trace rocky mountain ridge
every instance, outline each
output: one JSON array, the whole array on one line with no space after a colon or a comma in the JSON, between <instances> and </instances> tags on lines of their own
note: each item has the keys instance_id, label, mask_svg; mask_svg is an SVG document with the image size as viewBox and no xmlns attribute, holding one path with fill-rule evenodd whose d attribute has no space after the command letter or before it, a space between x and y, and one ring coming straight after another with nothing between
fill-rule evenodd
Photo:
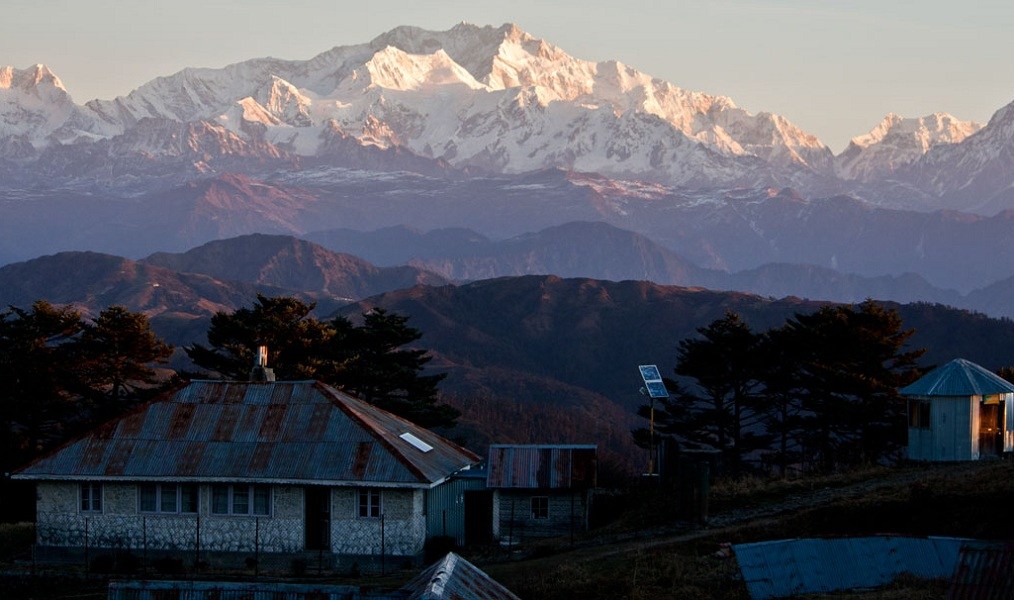
<instances>
[{"instance_id":1,"label":"rocky mountain ridge","mask_svg":"<svg viewBox=\"0 0 1014 600\"><path fill-rule=\"evenodd\" d=\"M1006 172L1012 148L1003 109L983 128L940 113L914 120L891 116L836 157L822 142L779 115L747 112L726 97L685 90L615 61L592 62L579 59L511 24L493 28L462 23L444 32L402 26L362 44L335 47L308 60L253 59L218 69L190 69L146 83L126 96L76 105L54 74L41 65L24 70L0 69L0 147L5 149L0 168L27 182L45 172L64 182L100 179L122 185L127 178L155 178L158 170L174 172L176 182L229 170L261 176L324 161L346 166L351 148L402 151L381 161L387 169L442 170L511 174L551 168L657 182L685 188L795 186L809 196L850 191L881 205L928 210L943 206L987 212L1008 207ZM335 155L335 140L344 148Z\"/></svg>"}]
</instances>

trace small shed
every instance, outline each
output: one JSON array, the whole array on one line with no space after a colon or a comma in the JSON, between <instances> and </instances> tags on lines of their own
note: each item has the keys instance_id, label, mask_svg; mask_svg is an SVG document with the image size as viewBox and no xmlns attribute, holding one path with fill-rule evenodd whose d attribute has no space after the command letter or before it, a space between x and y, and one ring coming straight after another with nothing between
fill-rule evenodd
<instances>
[{"instance_id":1,"label":"small shed","mask_svg":"<svg viewBox=\"0 0 1014 600\"><path fill-rule=\"evenodd\" d=\"M572 534L587 530L592 489L596 486L597 469L596 445L491 445L489 452L487 486L492 492L494 537L503 541L514 542L529 538L550 537Z\"/></svg>"},{"instance_id":2,"label":"small shed","mask_svg":"<svg viewBox=\"0 0 1014 600\"><path fill-rule=\"evenodd\" d=\"M908 459L924 461L963 461L994 457L1006 452L1014 451L1014 385L986 369L965 359L955 359L929 372L915 382L899 391L907 400L908 432Z\"/></svg>"}]
</instances>

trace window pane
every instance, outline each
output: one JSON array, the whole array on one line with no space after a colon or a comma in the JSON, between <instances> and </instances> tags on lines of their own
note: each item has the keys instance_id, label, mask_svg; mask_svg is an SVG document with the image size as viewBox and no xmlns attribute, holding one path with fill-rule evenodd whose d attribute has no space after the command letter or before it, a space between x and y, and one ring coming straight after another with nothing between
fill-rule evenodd
<instances>
[{"instance_id":1,"label":"window pane","mask_svg":"<svg viewBox=\"0 0 1014 600\"><path fill-rule=\"evenodd\" d=\"M174 485L160 485L160 512L169 513L174 513L178 512L177 507L177 487Z\"/></svg>"},{"instance_id":2,"label":"window pane","mask_svg":"<svg viewBox=\"0 0 1014 600\"><path fill-rule=\"evenodd\" d=\"M141 484L139 487L139 510L143 512L156 512L156 486L153 484Z\"/></svg>"},{"instance_id":3,"label":"window pane","mask_svg":"<svg viewBox=\"0 0 1014 600\"><path fill-rule=\"evenodd\" d=\"M381 506L380 508L381 499L380 492L370 492L370 517L379 517L381 513Z\"/></svg>"},{"instance_id":4,"label":"window pane","mask_svg":"<svg viewBox=\"0 0 1014 600\"><path fill-rule=\"evenodd\" d=\"M537 519L544 519L548 518L548 497L533 497L531 500L531 510L532 518Z\"/></svg>"},{"instance_id":5,"label":"window pane","mask_svg":"<svg viewBox=\"0 0 1014 600\"><path fill-rule=\"evenodd\" d=\"M266 516L270 514L270 488L263 486L256 486L254 489L254 514L257 515Z\"/></svg>"},{"instance_id":6,"label":"window pane","mask_svg":"<svg viewBox=\"0 0 1014 600\"><path fill-rule=\"evenodd\" d=\"M229 510L229 486L217 485L212 488L212 514L228 514Z\"/></svg>"},{"instance_id":7,"label":"window pane","mask_svg":"<svg viewBox=\"0 0 1014 600\"><path fill-rule=\"evenodd\" d=\"M93 483L85 483L81 485L81 510L84 512L101 512L101 484Z\"/></svg>"},{"instance_id":8,"label":"window pane","mask_svg":"<svg viewBox=\"0 0 1014 600\"><path fill-rule=\"evenodd\" d=\"M232 511L231 509L232 514L250 514L249 486L233 486L232 489L233 496Z\"/></svg>"},{"instance_id":9,"label":"window pane","mask_svg":"<svg viewBox=\"0 0 1014 600\"><path fill-rule=\"evenodd\" d=\"M194 513L198 512L198 489L196 485L182 485L180 488L181 512L188 513Z\"/></svg>"},{"instance_id":10,"label":"window pane","mask_svg":"<svg viewBox=\"0 0 1014 600\"><path fill-rule=\"evenodd\" d=\"M368 493L364 490L360 490L358 495L359 497L358 505L359 509L358 513L360 517L369 517L369 506Z\"/></svg>"}]
</instances>

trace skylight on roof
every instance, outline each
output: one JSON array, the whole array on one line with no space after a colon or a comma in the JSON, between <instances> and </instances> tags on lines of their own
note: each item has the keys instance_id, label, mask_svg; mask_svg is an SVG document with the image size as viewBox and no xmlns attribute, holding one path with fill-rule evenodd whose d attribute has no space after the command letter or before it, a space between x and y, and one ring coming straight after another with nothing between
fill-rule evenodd
<instances>
[{"instance_id":1,"label":"skylight on roof","mask_svg":"<svg viewBox=\"0 0 1014 600\"><path fill-rule=\"evenodd\" d=\"M434 448L419 438L408 432L404 432L399 437L409 443L420 451L424 453L431 451Z\"/></svg>"}]
</instances>

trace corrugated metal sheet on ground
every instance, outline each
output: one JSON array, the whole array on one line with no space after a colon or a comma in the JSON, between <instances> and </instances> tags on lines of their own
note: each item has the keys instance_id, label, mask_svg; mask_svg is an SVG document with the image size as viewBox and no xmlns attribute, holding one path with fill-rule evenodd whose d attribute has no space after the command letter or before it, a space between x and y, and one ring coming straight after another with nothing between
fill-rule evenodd
<instances>
[{"instance_id":1,"label":"corrugated metal sheet on ground","mask_svg":"<svg viewBox=\"0 0 1014 600\"><path fill-rule=\"evenodd\" d=\"M517 596L466 560L453 553L449 554L408 582L401 590L409 592L411 600L519 600Z\"/></svg>"},{"instance_id":2,"label":"corrugated metal sheet on ground","mask_svg":"<svg viewBox=\"0 0 1014 600\"><path fill-rule=\"evenodd\" d=\"M478 456L423 428L315 381L270 383L195 381L102 427L21 469L14 476L27 479L77 478L171 478L175 480L283 480L291 482L368 482L426 486L478 461ZM400 436L406 431L433 448L424 453Z\"/></svg>"},{"instance_id":3,"label":"corrugated metal sheet on ground","mask_svg":"<svg viewBox=\"0 0 1014 600\"><path fill-rule=\"evenodd\" d=\"M595 445L491 445L489 450L487 487L494 488L558 489L587 489L595 486L597 469Z\"/></svg>"},{"instance_id":4,"label":"corrugated metal sheet on ground","mask_svg":"<svg viewBox=\"0 0 1014 600\"><path fill-rule=\"evenodd\" d=\"M961 546L970 540L955 538L920 538L889 536L828 539L797 539L733 545L733 550L752 600L880 586L888 584L904 573L927 579L950 577L957 562Z\"/></svg>"},{"instance_id":5,"label":"corrugated metal sheet on ground","mask_svg":"<svg viewBox=\"0 0 1014 600\"><path fill-rule=\"evenodd\" d=\"M912 384L899 390L900 394L912 396L957 396L990 395L1014 392L1014 385L981 366L964 359L955 359L934 369Z\"/></svg>"},{"instance_id":6,"label":"corrugated metal sheet on ground","mask_svg":"<svg viewBox=\"0 0 1014 600\"><path fill-rule=\"evenodd\" d=\"M962 547L957 566L953 574L947 596L947 600L1009 600L1014 597L1014 543L970 543Z\"/></svg>"},{"instance_id":7,"label":"corrugated metal sheet on ground","mask_svg":"<svg viewBox=\"0 0 1014 600\"><path fill-rule=\"evenodd\" d=\"M135 580L131 581L110 581L108 588L107 600L161 600L167 598L178 600L393 600L406 598L407 594L402 592L374 593L362 591L360 587L318 584L299 584L266 582L248 583L232 582Z\"/></svg>"}]
</instances>

